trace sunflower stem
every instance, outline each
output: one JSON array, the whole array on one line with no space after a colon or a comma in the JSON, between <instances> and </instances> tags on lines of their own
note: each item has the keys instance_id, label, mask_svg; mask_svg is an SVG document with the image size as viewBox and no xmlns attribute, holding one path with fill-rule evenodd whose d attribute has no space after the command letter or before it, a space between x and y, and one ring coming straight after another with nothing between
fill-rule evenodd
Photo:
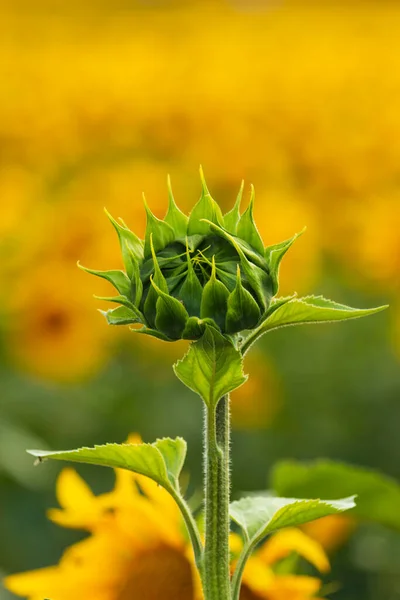
<instances>
[{"instance_id":1,"label":"sunflower stem","mask_svg":"<svg viewBox=\"0 0 400 600\"><path fill-rule=\"evenodd\" d=\"M229 528L230 464L229 454L230 432L229 395L225 395L219 401L216 408L206 408L205 431L205 542L203 580L205 600L231 600L230 582Z\"/></svg>"}]
</instances>

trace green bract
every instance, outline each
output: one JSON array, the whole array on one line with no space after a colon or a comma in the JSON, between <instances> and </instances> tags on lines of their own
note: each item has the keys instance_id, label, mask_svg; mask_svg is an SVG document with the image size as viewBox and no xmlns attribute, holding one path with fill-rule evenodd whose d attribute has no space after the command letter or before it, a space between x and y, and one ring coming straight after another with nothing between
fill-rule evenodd
<instances>
[{"instance_id":1,"label":"green bract","mask_svg":"<svg viewBox=\"0 0 400 600\"><path fill-rule=\"evenodd\" d=\"M188 217L176 206L168 179L169 205L164 221L157 219L146 204L147 224L144 241L140 240L122 221L116 221L107 213L119 237L125 271L97 271L82 267L86 271L106 279L114 285L119 295L104 299L122 305L104 313L109 323L115 325L142 324L142 328L135 330L169 341L181 339L198 340L209 325L228 335L255 328L263 322L272 299L278 289L278 270L282 258L297 236L274 246L265 247L253 219L254 188L247 209L240 216L240 205L243 189L242 185L235 205L231 211L223 216L220 208L211 196L201 170L202 194Z\"/></svg>"}]
</instances>

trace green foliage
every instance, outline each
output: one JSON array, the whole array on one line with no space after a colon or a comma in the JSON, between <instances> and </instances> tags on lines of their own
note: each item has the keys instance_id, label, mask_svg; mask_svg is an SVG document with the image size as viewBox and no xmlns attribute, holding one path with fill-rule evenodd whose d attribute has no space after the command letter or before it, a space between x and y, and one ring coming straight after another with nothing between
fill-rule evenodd
<instances>
[{"instance_id":1,"label":"green foliage","mask_svg":"<svg viewBox=\"0 0 400 600\"><path fill-rule=\"evenodd\" d=\"M158 440L152 444L141 443L137 444L118 444L114 443L88 448L84 447L79 449L67 451L54 451L28 450L28 453L34 456L41 461L48 459L91 464L108 467L126 469L148 477L166 489L177 488L177 480L180 474L186 455L186 442L180 437L173 439L167 438Z\"/></svg>"},{"instance_id":2,"label":"green foliage","mask_svg":"<svg viewBox=\"0 0 400 600\"><path fill-rule=\"evenodd\" d=\"M237 388L245 382L247 378L243 373L243 362L241 354L227 338L219 333L215 328L207 325L202 337L191 345L187 354L174 365L175 374L187 387L199 394L209 408L214 409L221 397Z\"/></svg>"},{"instance_id":3,"label":"green foliage","mask_svg":"<svg viewBox=\"0 0 400 600\"><path fill-rule=\"evenodd\" d=\"M279 494L286 495L291 494L301 497L315 495L323 498L328 497L336 498L352 493L357 494L357 505L351 513L362 519L371 520L400 531L400 484L393 479L371 469L363 468L325 460L309 463L302 463L295 461L283 461L277 464L271 474L271 487Z\"/></svg>"}]
</instances>

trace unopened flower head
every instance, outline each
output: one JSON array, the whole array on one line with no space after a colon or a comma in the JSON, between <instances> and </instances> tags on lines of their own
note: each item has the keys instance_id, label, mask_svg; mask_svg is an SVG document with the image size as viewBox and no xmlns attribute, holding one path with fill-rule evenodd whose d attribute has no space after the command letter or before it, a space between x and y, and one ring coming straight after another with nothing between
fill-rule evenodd
<instances>
[{"instance_id":1,"label":"unopened flower head","mask_svg":"<svg viewBox=\"0 0 400 600\"><path fill-rule=\"evenodd\" d=\"M207 324L216 328L223 334L230 335L257 327L266 316L271 300L278 290L278 274L280 261L298 235L277 245L265 247L253 219L254 191L252 187L250 202L246 210L240 215L243 182L236 202L231 211L223 215L219 206L211 196L201 170L202 194L188 217L176 206L168 179L169 207L164 220L156 219L145 202L147 225L144 241L139 239L122 220L117 221L107 213L118 234L125 271L97 271L81 267L86 271L106 279L114 285L120 295L105 299L122 305L104 313L110 325L143 324L137 331L168 341L183 339L195 340L201 337Z\"/></svg>"}]
</instances>

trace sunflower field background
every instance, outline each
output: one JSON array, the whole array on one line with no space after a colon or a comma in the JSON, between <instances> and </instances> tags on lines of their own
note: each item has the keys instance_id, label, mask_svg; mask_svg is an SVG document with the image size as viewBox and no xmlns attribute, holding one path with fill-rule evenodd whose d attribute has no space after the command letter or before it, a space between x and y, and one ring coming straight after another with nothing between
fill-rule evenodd
<instances>
[{"instance_id":1,"label":"sunflower field background","mask_svg":"<svg viewBox=\"0 0 400 600\"><path fill-rule=\"evenodd\" d=\"M88 277L76 268L78 258L86 267L120 268L119 245L102 207L143 235L145 223L142 190L156 215L162 217L167 206L166 175L170 173L176 200L187 213L199 197L198 165L202 162L212 196L228 210L235 198L242 179L256 187L255 217L266 244L278 242L307 226L307 230L285 260L281 271L282 293L320 293L352 306L367 307L390 302L390 310L377 317L331 327L288 329L266 337L245 363L251 381L233 395L233 492L268 489L268 473L277 460L329 458L376 469L400 479L400 276L400 8L396 2L364 1L311 3L298 0L108 1L0 0L0 575L55 563L66 546L80 539L75 532L57 528L45 519L46 508L57 505L54 488L58 470L53 464L36 470L24 450L28 447L59 449L123 440L134 431L150 442L157 437L182 435L188 442L187 479L194 495L201 485L201 406L173 376L171 364L184 353L185 343L165 344L136 336L125 328L107 328L93 295L109 295L108 285ZM400 600L400 537L377 525L359 524L350 533L339 525L314 532L333 553L330 580L337 583L336 600ZM112 474L100 469L78 469L99 494L112 487ZM14 598L0 588L0 600Z\"/></svg>"}]
</instances>

